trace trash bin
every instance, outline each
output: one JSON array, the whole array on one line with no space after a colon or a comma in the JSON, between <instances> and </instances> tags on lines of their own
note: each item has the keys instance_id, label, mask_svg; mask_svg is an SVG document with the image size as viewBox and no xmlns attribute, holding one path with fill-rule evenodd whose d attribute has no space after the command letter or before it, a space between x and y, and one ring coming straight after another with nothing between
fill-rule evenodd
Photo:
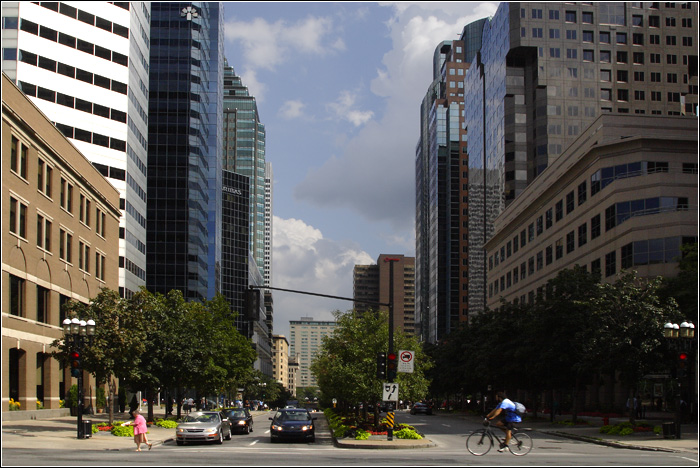
<instances>
[{"instance_id":1,"label":"trash bin","mask_svg":"<svg viewBox=\"0 0 700 468\"><path fill-rule=\"evenodd\" d=\"M662 423L662 428L663 438L666 439L671 439L675 438L675 423L673 422L664 422L666 423Z\"/></svg>"},{"instance_id":2,"label":"trash bin","mask_svg":"<svg viewBox=\"0 0 700 468\"><path fill-rule=\"evenodd\" d=\"M92 421L90 420L82 420L83 431L85 439L86 438L91 438L92 436Z\"/></svg>"}]
</instances>

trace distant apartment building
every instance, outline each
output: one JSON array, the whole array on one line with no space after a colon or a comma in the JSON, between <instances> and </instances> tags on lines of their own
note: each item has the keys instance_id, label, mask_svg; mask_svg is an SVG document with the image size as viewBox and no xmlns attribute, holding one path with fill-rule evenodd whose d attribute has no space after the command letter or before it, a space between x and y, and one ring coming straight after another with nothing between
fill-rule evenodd
<instances>
[{"instance_id":1,"label":"distant apartment building","mask_svg":"<svg viewBox=\"0 0 700 468\"><path fill-rule=\"evenodd\" d=\"M370 309L389 311L388 307L370 304L389 304L391 296L391 290L393 286L393 321L395 329L402 329L407 335L415 335L415 258L401 255L389 255L381 254L374 265L355 265L353 273L353 297L355 301L355 310L362 313ZM390 274L393 266L393 278ZM361 302L366 300L369 304Z\"/></svg>"},{"instance_id":2,"label":"distant apartment building","mask_svg":"<svg viewBox=\"0 0 700 468\"><path fill-rule=\"evenodd\" d=\"M273 335L272 358L272 378L284 386L285 389L289 390L289 341L282 335Z\"/></svg>"},{"instance_id":3,"label":"distant apartment building","mask_svg":"<svg viewBox=\"0 0 700 468\"><path fill-rule=\"evenodd\" d=\"M290 344L289 355L295 357L299 367L299 377L297 381L299 387L313 387L317 386L316 377L310 372L310 366L320 347L324 336L330 336L338 324L334 321L317 321L310 317L302 317L297 321L290 321L290 336L289 340Z\"/></svg>"},{"instance_id":4,"label":"distant apartment building","mask_svg":"<svg viewBox=\"0 0 700 468\"><path fill-rule=\"evenodd\" d=\"M21 409L36 409L37 400L47 409L59 409L59 404L74 381L68 368L51 356L53 340L62 338L63 305L72 299L86 304L104 288L116 291L119 287L119 226L121 214L119 207L120 194L27 96L3 72L2 79L2 223L4 230L2 253L2 412L8 411L9 399L19 402ZM84 378L85 389L95 385L94 378Z\"/></svg>"},{"instance_id":5,"label":"distant apartment building","mask_svg":"<svg viewBox=\"0 0 700 468\"><path fill-rule=\"evenodd\" d=\"M296 390L299 385L299 365L297 359L293 356L289 355L288 372L288 379L286 388L287 388L293 397L296 396Z\"/></svg>"},{"instance_id":6,"label":"distant apartment building","mask_svg":"<svg viewBox=\"0 0 700 468\"><path fill-rule=\"evenodd\" d=\"M146 214L150 50L151 2L2 2L2 69L51 121L119 192L121 214L119 238L119 284L117 288L123 297L129 297L146 283Z\"/></svg>"},{"instance_id":7,"label":"distant apartment building","mask_svg":"<svg viewBox=\"0 0 700 468\"><path fill-rule=\"evenodd\" d=\"M498 309L501 300L511 303L534 303L538 297L546 297L546 282L563 270L578 265L600 274L603 281L613 281L622 270L636 270L641 277L671 277L677 274L682 244L698 243L698 120L680 117L605 114L600 116L531 184L496 218L493 237L485 244L488 261L488 308Z\"/></svg>"}]
</instances>

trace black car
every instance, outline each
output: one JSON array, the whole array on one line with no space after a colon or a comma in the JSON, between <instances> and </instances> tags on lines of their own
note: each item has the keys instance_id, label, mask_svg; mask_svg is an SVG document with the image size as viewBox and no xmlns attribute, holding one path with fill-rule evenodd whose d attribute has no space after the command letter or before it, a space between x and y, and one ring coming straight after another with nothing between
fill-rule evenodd
<instances>
[{"instance_id":1,"label":"black car","mask_svg":"<svg viewBox=\"0 0 700 468\"><path fill-rule=\"evenodd\" d=\"M248 433L253 432L253 418L250 412L247 408L228 408L223 410L223 412L228 419L230 426L231 432L235 432Z\"/></svg>"},{"instance_id":2,"label":"black car","mask_svg":"<svg viewBox=\"0 0 700 468\"><path fill-rule=\"evenodd\" d=\"M410 410L410 414L413 415L420 413L422 413L428 415L432 415L432 407L429 405L425 403L421 402L416 402L411 408Z\"/></svg>"},{"instance_id":3,"label":"black car","mask_svg":"<svg viewBox=\"0 0 700 468\"><path fill-rule=\"evenodd\" d=\"M271 420L270 433L271 443L281 439L286 439L307 440L311 442L315 442L315 431L314 422L317 418L312 416L306 409L289 409L285 408L277 411L273 417L269 418Z\"/></svg>"}]
</instances>

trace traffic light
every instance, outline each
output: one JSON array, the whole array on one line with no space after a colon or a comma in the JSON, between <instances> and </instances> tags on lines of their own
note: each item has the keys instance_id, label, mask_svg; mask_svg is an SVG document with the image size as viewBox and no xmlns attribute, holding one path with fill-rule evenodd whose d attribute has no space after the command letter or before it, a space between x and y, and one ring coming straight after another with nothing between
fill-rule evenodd
<instances>
[{"instance_id":1,"label":"traffic light","mask_svg":"<svg viewBox=\"0 0 700 468\"><path fill-rule=\"evenodd\" d=\"M678 368L677 377L680 378L685 377L687 372L686 368L689 360L689 354L684 351L679 352L677 357L678 363Z\"/></svg>"},{"instance_id":2,"label":"traffic light","mask_svg":"<svg viewBox=\"0 0 700 468\"><path fill-rule=\"evenodd\" d=\"M396 378L397 372L397 356L395 352L390 352L387 356L387 377L391 383Z\"/></svg>"},{"instance_id":3,"label":"traffic light","mask_svg":"<svg viewBox=\"0 0 700 468\"><path fill-rule=\"evenodd\" d=\"M386 376L386 359L387 355L383 352L379 352L378 354L377 352L377 371L376 375L378 379L382 379L383 380Z\"/></svg>"},{"instance_id":4,"label":"traffic light","mask_svg":"<svg viewBox=\"0 0 700 468\"><path fill-rule=\"evenodd\" d=\"M261 290L253 288L246 289L245 297L246 319L255 321L259 320L260 302L261 304L260 298Z\"/></svg>"},{"instance_id":5,"label":"traffic light","mask_svg":"<svg viewBox=\"0 0 700 468\"><path fill-rule=\"evenodd\" d=\"M81 368L81 357L79 351L71 351L70 356L71 376L76 378L79 377Z\"/></svg>"}]
</instances>

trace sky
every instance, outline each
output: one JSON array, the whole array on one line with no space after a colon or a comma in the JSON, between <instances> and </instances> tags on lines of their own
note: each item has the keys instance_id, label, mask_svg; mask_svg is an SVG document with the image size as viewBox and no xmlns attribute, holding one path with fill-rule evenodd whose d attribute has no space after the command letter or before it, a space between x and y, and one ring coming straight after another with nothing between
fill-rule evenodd
<instances>
[{"instance_id":1,"label":"sky","mask_svg":"<svg viewBox=\"0 0 700 468\"><path fill-rule=\"evenodd\" d=\"M272 287L350 298L353 293L353 267L357 264L374 264L380 254L415 256L415 150L420 133L420 105L432 80L432 56L441 41L458 39L465 25L495 13L498 2L413 2L391 3L348 2L225 2L225 57L257 102L260 119L266 129L266 161L273 164L273 238ZM273 290L273 333L289 337L289 321L311 316L315 320L333 320L333 311L352 310L352 302Z\"/></svg>"}]
</instances>

